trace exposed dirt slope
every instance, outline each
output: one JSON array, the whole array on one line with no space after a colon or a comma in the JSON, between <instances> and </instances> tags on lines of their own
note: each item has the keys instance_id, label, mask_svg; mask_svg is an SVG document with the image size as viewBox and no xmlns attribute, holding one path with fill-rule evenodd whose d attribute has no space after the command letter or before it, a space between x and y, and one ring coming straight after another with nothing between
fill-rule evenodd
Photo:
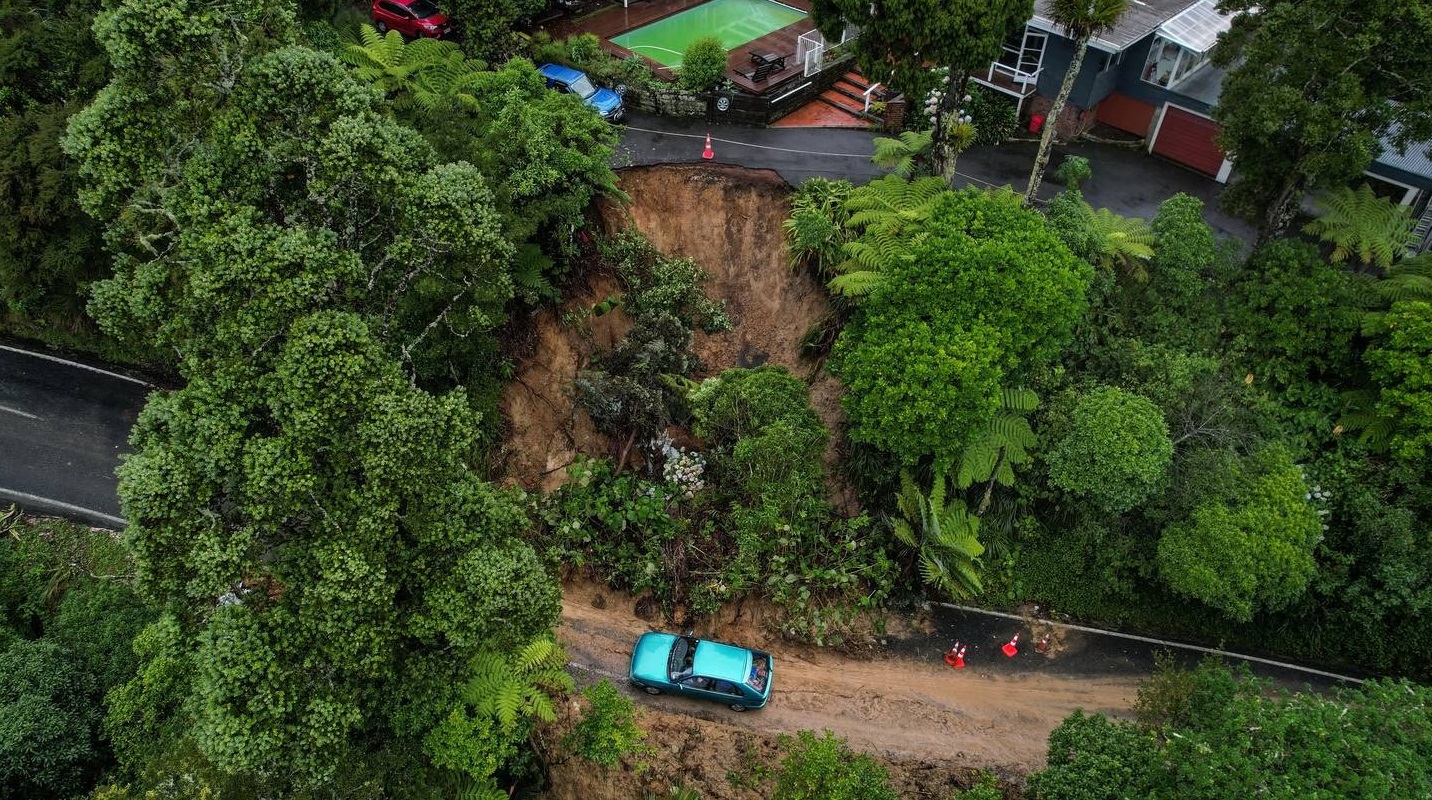
<instances>
[{"instance_id":1,"label":"exposed dirt slope","mask_svg":"<svg viewBox=\"0 0 1432 800\"><path fill-rule=\"evenodd\" d=\"M660 165L619 171L621 186L634 201L628 206L605 205L601 217L608 231L633 225L667 255L691 257L712 278L705 288L708 296L725 301L734 329L711 337L698 332L694 348L709 375L730 367L778 364L805 378L813 369L798 358L801 336L829 309L822 289L809 277L790 268L781 225L788 215L791 187L772 171L701 165ZM619 311L577 324L562 321L581 315L617 290L611 276L590 276L588 288L570 298L558 312L544 311L535 316L531 354L519 361L516 376L505 391L502 406L509 430L503 454L506 473L528 488L550 489L562 482L563 468L577 452L604 454L609 444L594 432L585 414L572 406L571 383L597 350L609 347L625 332L625 317ZM812 403L832 431L841 425L838 382L821 372L811 382Z\"/></svg>"}]
</instances>

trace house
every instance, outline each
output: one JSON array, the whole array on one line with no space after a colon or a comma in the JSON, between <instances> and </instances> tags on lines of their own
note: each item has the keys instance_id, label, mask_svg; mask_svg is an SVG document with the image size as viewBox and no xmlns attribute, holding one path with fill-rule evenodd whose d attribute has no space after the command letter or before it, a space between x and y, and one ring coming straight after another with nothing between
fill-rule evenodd
<instances>
[{"instance_id":1,"label":"house","mask_svg":"<svg viewBox=\"0 0 1432 800\"><path fill-rule=\"evenodd\" d=\"M1117 25L1093 39L1060 121L1053 121L1062 136L1078 135L1097 122L1146 138L1151 151L1225 182L1233 167L1212 141L1219 128L1208 115L1217 98L1223 74L1208 58L1219 34L1230 27L1230 18L1216 11L1216 0L1133 0ZM1077 46L1050 17L1048 0L1036 0L1033 19L1006 42L1003 53L986 74L974 76L976 82L1017 98L1021 112L1042 116L1048 109L1075 54Z\"/></svg>"},{"instance_id":2,"label":"house","mask_svg":"<svg viewBox=\"0 0 1432 800\"><path fill-rule=\"evenodd\" d=\"M1229 179L1233 166L1214 142L1220 128L1208 114L1219 98L1224 71L1208 61L1219 34L1229 29L1231 18L1216 11L1216 0L1132 0L1117 25L1093 39L1064 111L1055 123L1061 136L1074 136L1087 130L1096 122L1145 138L1145 146L1152 153L1184 165L1223 183ZM984 73L971 76L975 82L1015 98L1022 117L1046 114L1077 48L1049 15L1050 0L1035 0L1033 19L1005 42L1003 53ZM1432 163L1425 147L1410 147L1402 154L1389 144L1365 173L1376 191L1412 208L1417 217L1424 250L1432 243Z\"/></svg>"}]
</instances>

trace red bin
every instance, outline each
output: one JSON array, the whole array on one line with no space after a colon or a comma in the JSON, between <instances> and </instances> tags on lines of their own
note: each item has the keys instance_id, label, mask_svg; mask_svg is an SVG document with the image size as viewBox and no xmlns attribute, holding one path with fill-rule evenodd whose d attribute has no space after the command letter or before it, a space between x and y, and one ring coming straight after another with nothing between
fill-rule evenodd
<instances>
[{"instance_id":1,"label":"red bin","mask_svg":"<svg viewBox=\"0 0 1432 800\"><path fill-rule=\"evenodd\" d=\"M1044 115L1035 114L1030 117L1028 128L1031 133L1038 133L1041 129L1045 119Z\"/></svg>"}]
</instances>

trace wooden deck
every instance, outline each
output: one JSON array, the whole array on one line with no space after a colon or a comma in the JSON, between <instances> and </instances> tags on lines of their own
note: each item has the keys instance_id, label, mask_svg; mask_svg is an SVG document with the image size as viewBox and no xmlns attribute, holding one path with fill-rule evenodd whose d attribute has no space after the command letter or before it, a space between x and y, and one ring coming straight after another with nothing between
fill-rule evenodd
<instances>
[{"instance_id":1,"label":"wooden deck","mask_svg":"<svg viewBox=\"0 0 1432 800\"><path fill-rule=\"evenodd\" d=\"M815 28L814 23L807 18L734 48L728 54L726 78L739 89L755 95L771 94L787 88L802 77L802 68L795 60L796 44L799 37ZM709 0L636 0L626 9L619 2L577 18L565 18L552 21L543 26L554 38L564 38L584 32L592 33L601 38L603 49L624 59L635 54L610 42L609 38L702 4ZM748 77L754 69L751 59L752 53L781 55L786 58L785 70L770 73L766 80L756 83ZM667 80L676 80L672 69L641 55L657 76ZM810 0L779 0L782 4L810 13Z\"/></svg>"}]
</instances>

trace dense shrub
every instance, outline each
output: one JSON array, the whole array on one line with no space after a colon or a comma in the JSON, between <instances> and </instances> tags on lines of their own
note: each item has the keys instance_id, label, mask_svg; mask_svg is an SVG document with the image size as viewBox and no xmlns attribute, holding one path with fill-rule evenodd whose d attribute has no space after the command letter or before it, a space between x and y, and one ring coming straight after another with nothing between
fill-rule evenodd
<instances>
[{"instance_id":1,"label":"dense shrub","mask_svg":"<svg viewBox=\"0 0 1432 800\"><path fill-rule=\"evenodd\" d=\"M1173 448L1162 412L1147 398L1113 387L1099 387L1081 396L1073 411L1070 431L1049 453L1049 476L1052 484L1089 499L1107 511L1118 513L1131 509L1155 491L1165 475L1173 456Z\"/></svg>"},{"instance_id":2,"label":"dense shrub","mask_svg":"<svg viewBox=\"0 0 1432 800\"><path fill-rule=\"evenodd\" d=\"M941 472L952 466L975 432L987 426L999 408L1001 389L1018 375L1037 369L1059 352L1084 308L1092 267L1076 258L1050 231L1041 217L1003 195L967 190L942 196L931 211L926 234L913 259L897 261L868 296L837 341L829 366L849 390L841 401L851 421L850 439L885 449L907 465L929 457Z\"/></svg>"},{"instance_id":3,"label":"dense shrub","mask_svg":"<svg viewBox=\"0 0 1432 800\"><path fill-rule=\"evenodd\" d=\"M0 654L0 796L41 800L70 798L86 790L101 764L102 752L97 736L100 715L96 682L77 658L55 642L42 640L13 643Z\"/></svg>"},{"instance_id":4,"label":"dense shrub","mask_svg":"<svg viewBox=\"0 0 1432 800\"><path fill-rule=\"evenodd\" d=\"M724 78L727 61L727 52L717 37L711 36L704 36L693 41L684 52L682 63L678 70L678 83L682 88L695 92L703 92L715 88Z\"/></svg>"},{"instance_id":5,"label":"dense shrub","mask_svg":"<svg viewBox=\"0 0 1432 800\"><path fill-rule=\"evenodd\" d=\"M886 769L869 755L853 752L845 741L827 729L819 739L813 731L802 730L794 737L783 735L780 742L787 751L778 771L772 800L897 800L898 796L890 786Z\"/></svg>"},{"instance_id":6,"label":"dense shrub","mask_svg":"<svg viewBox=\"0 0 1432 800\"><path fill-rule=\"evenodd\" d=\"M1313 550L1322 537L1323 522L1310 500L1312 491L1300 469L1283 448L1271 447L1243 460L1225 459L1221 482L1226 488L1197 503L1186 520L1166 527L1158 541L1159 572L1176 592L1200 601L1238 620L1249 621L1255 610L1277 610L1288 606L1300 597L1317 571Z\"/></svg>"}]
</instances>

